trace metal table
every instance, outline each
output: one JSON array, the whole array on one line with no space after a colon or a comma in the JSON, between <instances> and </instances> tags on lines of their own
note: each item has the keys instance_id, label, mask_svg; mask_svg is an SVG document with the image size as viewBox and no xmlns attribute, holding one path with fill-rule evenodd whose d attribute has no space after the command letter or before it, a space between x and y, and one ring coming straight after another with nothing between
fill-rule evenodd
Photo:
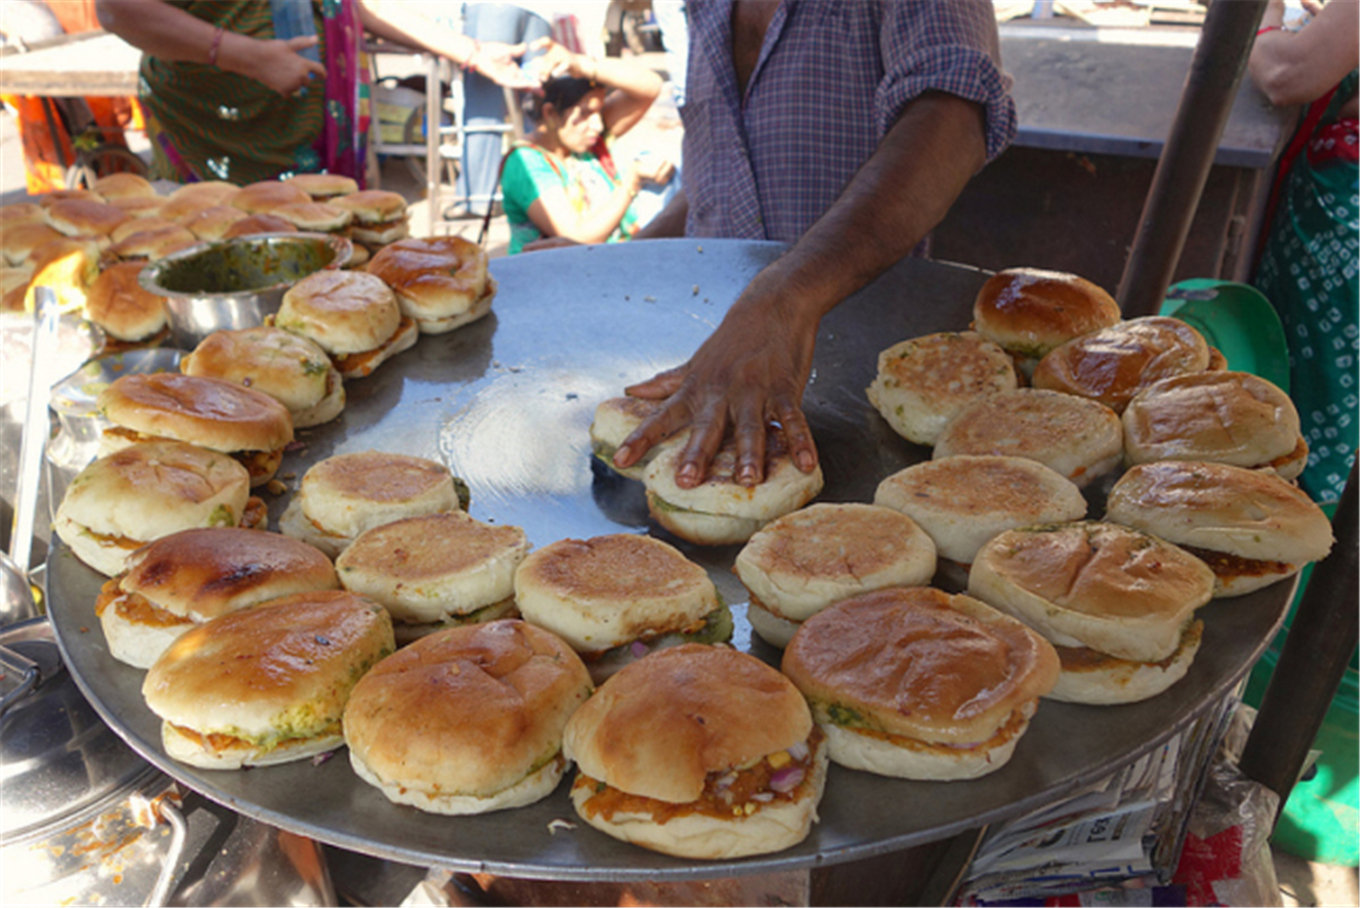
<instances>
[{"instance_id":1,"label":"metal table","mask_svg":"<svg viewBox=\"0 0 1360 908\"><path fill-rule=\"evenodd\" d=\"M805 843L778 854L736 861L696 862L650 853L587 828L550 832L552 819L575 819L564 785L538 805L478 817L448 818L394 805L354 775L343 752L319 766L306 762L240 772L207 772L170 761L160 746L159 721L144 707L139 693L142 673L109 658L92 606L102 579L59 546L48 571L50 608L67 663L100 714L144 756L186 785L244 814L342 848L405 863L531 879L681 881L820 867L897 852L1029 810L1092 783L1148 751L1219 702L1248 670L1281 620L1292 583L1206 606L1204 644L1188 676L1157 699L1121 707L1092 707L1044 701L1007 767L976 781L939 783L894 780L832 766L819 821ZM639 485L592 469L587 430L595 404L633 381L680 362L708 335L741 287L784 248L768 242L674 240L561 250L492 261L500 290L490 317L449 335L429 336L368 378L348 384L348 408L337 422L299 434L307 448L288 455L282 471L299 477L310 464L333 454L375 448L441 459L472 488L471 514L483 520L521 525L536 547L558 539L648 528ZM930 454L895 435L864 399L880 349L909 336L966 326L984 271L909 259L841 306L823 322L805 405L823 457L827 482L822 501L869 501L881 478ZM737 547L702 548L678 542L682 551L707 568L729 603L746 601L730 569ZM751 635L740 606L738 644L769 660L778 655ZM286 502L282 496L270 503L275 520Z\"/></svg>"}]
</instances>

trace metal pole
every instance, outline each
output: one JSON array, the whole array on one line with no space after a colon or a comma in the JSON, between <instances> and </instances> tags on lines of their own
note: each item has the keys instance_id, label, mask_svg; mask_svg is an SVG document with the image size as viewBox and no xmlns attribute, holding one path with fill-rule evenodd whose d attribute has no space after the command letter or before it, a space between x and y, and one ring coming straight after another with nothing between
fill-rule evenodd
<instances>
[{"instance_id":1,"label":"metal pole","mask_svg":"<svg viewBox=\"0 0 1360 908\"><path fill-rule=\"evenodd\" d=\"M1266 0L1216 0L1210 3L1173 124L1158 163L1116 296L1126 318L1157 314L1179 260L1196 209L1233 104L1256 31L1267 4Z\"/></svg>"},{"instance_id":2,"label":"metal pole","mask_svg":"<svg viewBox=\"0 0 1360 908\"><path fill-rule=\"evenodd\" d=\"M1333 522L1334 546L1330 555L1316 565L1299 606L1239 763L1244 774L1279 793L1282 810L1356 648L1360 611L1356 608L1360 587L1360 553L1357 536L1357 496L1360 492L1354 463Z\"/></svg>"}]
</instances>

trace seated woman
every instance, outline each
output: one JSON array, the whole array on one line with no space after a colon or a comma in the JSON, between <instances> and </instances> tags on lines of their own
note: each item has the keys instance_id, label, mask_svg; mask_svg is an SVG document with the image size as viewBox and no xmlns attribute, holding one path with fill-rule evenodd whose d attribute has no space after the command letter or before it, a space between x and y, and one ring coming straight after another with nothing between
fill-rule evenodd
<instances>
[{"instance_id":1,"label":"seated woman","mask_svg":"<svg viewBox=\"0 0 1360 908\"><path fill-rule=\"evenodd\" d=\"M617 58L595 59L574 53L548 39L530 46L545 51L533 64L548 76L536 101L537 126L526 141L517 143L504 160L501 183L503 206L511 231L510 254L520 253L528 244L550 237L582 243L613 242L630 238L640 226L631 204L646 180L666 183L674 169L666 160L634 161L621 168L614 167L609 141L626 133L642 119L664 85L659 75L637 64Z\"/></svg>"}]
</instances>

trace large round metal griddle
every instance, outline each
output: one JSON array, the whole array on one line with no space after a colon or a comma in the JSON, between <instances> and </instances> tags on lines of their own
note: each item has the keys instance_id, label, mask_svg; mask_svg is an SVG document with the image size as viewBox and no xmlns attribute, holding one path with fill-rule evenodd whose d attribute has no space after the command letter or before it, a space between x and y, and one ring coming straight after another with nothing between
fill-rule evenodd
<instances>
[{"instance_id":1,"label":"large round metal griddle","mask_svg":"<svg viewBox=\"0 0 1360 908\"><path fill-rule=\"evenodd\" d=\"M102 579L55 540L48 576L51 611L67 663L102 716L146 758L191 788L253 818L344 848L398 861L527 878L571 880L680 880L806 868L871 856L935 840L1039 806L1098 779L1154 747L1221 699L1252 665L1282 618L1292 585L1287 582L1243 598L1213 603L1199 612L1206 624L1203 646L1187 677L1158 698L1130 706L1098 708L1044 701L1007 767L976 781L939 783L894 780L833 766L815 828L805 843L776 855L714 863L674 859L619 842L584 825L552 831L552 820L576 820L563 784L550 798L529 807L477 817L444 818L393 804L355 775L343 750L330 760L232 772L203 771L171 761L161 748L159 724L139 697L143 673L112 660L92 608ZM423 336L417 346L347 387L348 405L339 421L298 434L307 447L288 456L282 472L299 478L309 465L330 455L376 448L440 459L472 487L471 514L483 520L523 526L536 547L564 538L649 529L639 486L592 468L587 431L595 405L631 382L683 361L711 331L748 280L782 251L780 244L676 240L562 250L497 260L490 266L501 287L490 317L447 336ZM966 328L983 271L938 263L907 260L825 319L805 404L823 458L826 501L870 501L880 479L930 454L890 431L864 398L881 349L913 335ZM730 569L738 547L699 548L662 535L708 569L730 603L746 601ZM737 645L777 664L778 653L752 637L739 604ZM276 520L288 496L270 502Z\"/></svg>"}]
</instances>

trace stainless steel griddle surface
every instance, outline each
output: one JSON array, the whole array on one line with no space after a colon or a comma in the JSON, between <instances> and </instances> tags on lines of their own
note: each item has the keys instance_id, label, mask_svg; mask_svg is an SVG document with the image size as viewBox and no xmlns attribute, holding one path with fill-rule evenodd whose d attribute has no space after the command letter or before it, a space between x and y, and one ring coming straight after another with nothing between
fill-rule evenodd
<instances>
[{"instance_id":1,"label":"stainless steel griddle surface","mask_svg":"<svg viewBox=\"0 0 1360 908\"><path fill-rule=\"evenodd\" d=\"M1212 603L1199 613L1206 623L1203 645L1188 676L1163 695L1141 704L1099 708L1044 701L1008 766L977 781L936 783L894 780L833 766L814 831L803 844L779 854L737 861L693 862L660 855L614 840L586 826L551 832L551 820L576 820L563 784L550 798L529 807L477 817L447 818L392 804L354 774L343 749L321 766L306 762L246 771L214 772L181 765L164 756L157 720L139 697L143 674L110 658L93 606L102 579L54 539L48 599L67 662L101 715L141 754L186 785L244 814L340 847L407 863L530 878L572 880L681 880L803 868L866 857L938 839L1033 808L1088 784L1157 745L1228 692L1262 650L1282 617L1293 585L1284 583L1244 598ZM746 282L783 250L777 243L675 240L554 251L492 261L500 289L490 317L447 336L423 336L416 347L348 386L348 405L340 420L298 434L307 447L288 456L282 471L300 477L309 465L334 454L376 449L441 459L472 488L471 514L485 521L523 526L537 548L561 538L651 530L706 567L730 603L746 602L730 568L738 547L696 548L648 526L640 485L596 471L589 455L588 428L595 405L630 383L682 362L709 333ZM983 271L937 263L908 260L844 304L824 321L805 405L821 452L827 482L820 501L870 501L880 479L930 454L896 436L864 399L880 350L912 335L966 328ZM778 653L752 637L739 604L737 645L777 664ZM275 521L288 500L286 494L270 502Z\"/></svg>"}]
</instances>

